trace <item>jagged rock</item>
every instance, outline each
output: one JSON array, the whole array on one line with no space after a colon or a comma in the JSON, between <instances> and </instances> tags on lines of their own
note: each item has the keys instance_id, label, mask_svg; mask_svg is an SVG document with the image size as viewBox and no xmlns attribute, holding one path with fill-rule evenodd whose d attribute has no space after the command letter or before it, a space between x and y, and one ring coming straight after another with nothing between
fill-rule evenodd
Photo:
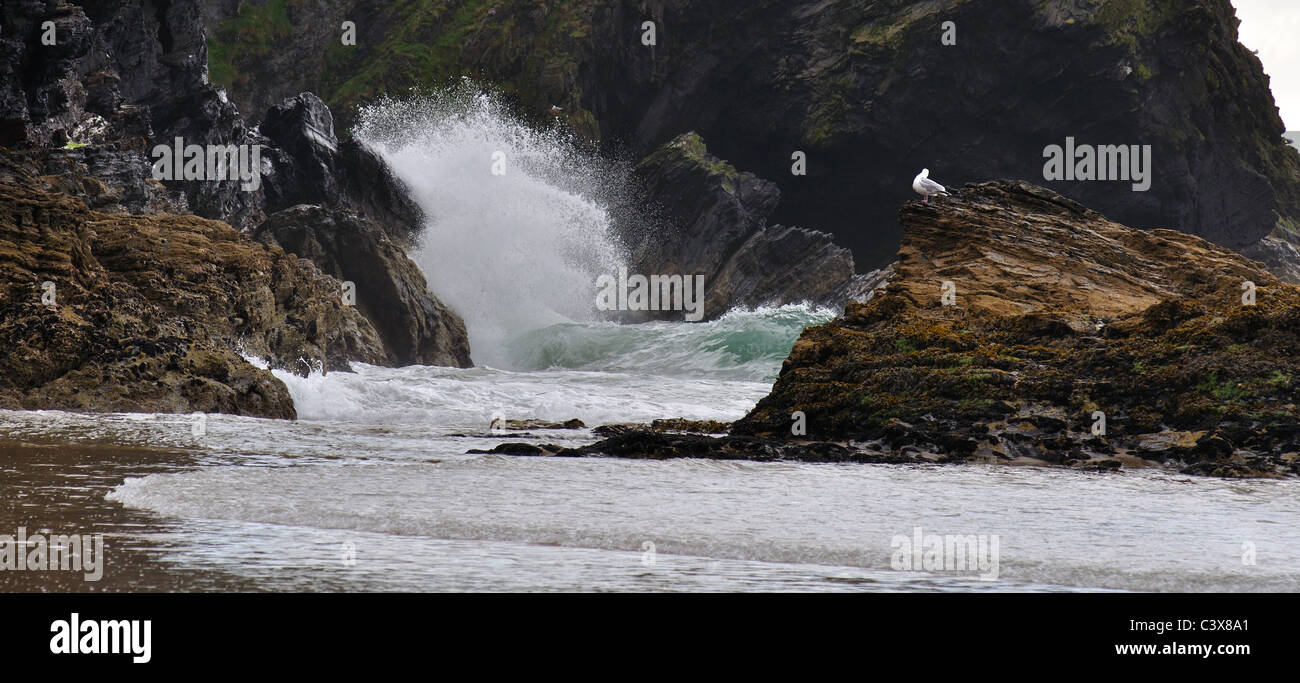
<instances>
[{"instance_id":1,"label":"jagged rock","mask_svg":"<svg viewBox=\"0 0 1300 683\"><path fill-rule=\"evenodd\" d=\"M835 303L836 292L854 276L853 258L848 250L835 245L829 235L815 231L767 224L781 196L774 184L738 170L708 153L703 140L693 133L680 136L642 161L636 169L649 201L661 206L668 229L651 232L634 261L636 271L647 274L705 275L705 317L716 317L737 306L779 305L804 301L825 304Z\"/></svg>"},{"instance_id":2,"label":"jagged rock","mask_svg":"<svg viewBox=\"0 0 1300 683\"><path fill-rule=\"evenodd\" d=\"M353 309L340 305L340 284L308 262L252 241L226 224L191 216L137 216L92 212L80 201L52 190L5 155L0 162L0 260L0 406L12 409L52 409L85 411L216 412L291 419L296 413L286 387L266 369L249 364L242 354L263 358L273 366L303 374L326 357L329 368L346 369L348 360L382 362L384 350L370 324ZM52 300L46 300L45 282L53 283Z\"/></svg>"},{"instance_id":3,"label":"jagged rock","mask_svg":"<svg viewBox=\"0 0 1300 683\"><path fill-rule=\"evenodd\" d=\"M417 364L465 367L472 366L467 335L463 321L428 291L426 280L419 269L376 223L351 212L300 204L274 214L253 232L254 238L310 260L326 274L356 284L356 307L379 331L387 351L387 364L402 365Z\"/></svg>"},{"instance_id":4,"label":"jagged rock","mask_svg":"<svg viewBox=\"0 0 1300 683\"><path fill-rule=\"evenodd\" d=\"M260 133L249 127L221 88L209 83L201 2L180 0L155 6L145 2L88 3L86 10L65 2L50 10L46 2L6 2L0 22L23 39L0 39L0 51L11 57L0 71L0 120L7 122L0 145L50 146L55 140L94 145L130 140L129 146L148 156L155 144L171 145L178 136L188 145L262 145L263 170L270 184L250 191L236 181L164 180L176 203L199 215L224 221L244 231L256 227L268 214L304 202L353 209L379 222L393 237L406 243L422 224L420 212L382 162L355 142L335 139L330 111L311 93L300 94L269 110ZM56 22L57 45L40 45L40 25L47 18Z\"/></svg>"},{"instance_id":5,"label":"jagged rock","mask_svg":"<svg viewBox=\"0 0 1300 683\"><path fill-rule=\"evenodd\" d=\"M341 142L335 135L332 113L320 99L310 92L304 92L270 109L258 129L271 143L272 174L266 181L267 211L272 213L299 204L317 204L354 211L374 221L392 238L407 247L423 225L422 213L410 196L405 186L379 157L352 138Z\"/></svg>"},{"instance_id":6,"label":"jagged rock","mask_svg":"<svg viewBox=\"0 0 1300 683\"><path fill-rule=\"evenodd\" d=\"M181 0L159 4L126 1L78 4L19 0L0 7L0 21L15 37L0 48L12 54L13 69L0 71L0 120L10 121L0 142L8 147L121 144L147 157L155 144L171 144L179 136L187 144L263 144L267 141L248 130L223 91L207 82L207 58L198 0ZM254 226L264 217L262 193L241 190L239 182L211 182L199 180L168 180L165 185L174 195L172 202L202 216L222 220L244 229ZM55 46L43 45L40 26L46 19L56 22Z\"/></svg>"},{"instance_id":7,"label":"jagged rock","mask_svg":"<svg viewBox=\"0 0 1300 683\"><path fill-rule=\"evenodd\" d=\"M1283 283L1251 260L1178 231L1133 231L1048 190L1022 182L998 181L968 186L948 198L905 204L898 217L906 232L890 282L867 303L848 303L844 317L805 331L793 348L771 393L733 427L731 434L788 439L793 411L806 413L808 439L881 441L892 452L913 444L955 459L1002 461L1029 459L1091 467L1108 458L1138 466L1145 461L1195 463L1231 452L1250 454L1242 467L1189 470L1269 476L1300 472L1284 455L1295 451L1300 419L1293 388L1300 379L1300 288ZM1255 283L1256 305L1244 305L1244 284ZM1105 433L1093 435L1096 411L1106 414ZM1198 431L1217 435L1212 441L1177 436Z\"/></svg>"},{"instance_id":8,"label":"jagged rock","mask_svg":"<svg viewBox=\"0 0 1300 683\"><path fill-rule=\"evenodd\" d=\"M31 174L42 176L62 193L79 198L90 208L107 213L152 214L165 213L188 213L188 206L183 197L169 192L165 186L150 176L150 162L140 146L129 140L72 148L23 148L8 152L11 162L22 164Z\"/></svg>"},{"instance_id":9,"label":"jagged rock","mask_svg":"<svg viewBox=\"0 0 1300 683\"><path fill-rule=\"evenodd\" d=\"M429 294L423 276L400 251L411 245L424 220L405 188L377 156L354 141L336 139L330 111L316 96L305 92L271 109L259 130L249 127L221 88L209 84L201 2L184 0L158 4L128 1L80 5L17 0L0 8L0 52L13 59L0 68L0 120L7 122L0 143L18 146L11 158L64 193L79 198L96 211L131 214L189 213L226 222L243 231L253 230L271 214L304 203L321 204L332 212L358 214L349 233L320 241L359 250L316 265L359 282L370 295L363 310L383 336L384 352L361 354L383 364L415 362L468 365L468 343L460 320ZM154 145L172 145L178 137L186 144L259 146L261 180L251 190L238 180L188 179L156 181L152 173ZM47 18L56 22L57 45L40 45L40 27ZM329 251L303 249L302 256L327 258ZM360 346L376 345L373 337Z\"/></svg>"},{"instance_id":10,"label":"jagged rock","mask_svg":"<svg viewBox=\"0 0 1300 683\"><path fill-rule=\"evenodd\" d=\"M0 88L0 118L5 124L0 143L8 145L34 141L47 144L57 135L66 135L86 113L87 95L74 71L75 67L91 55L94 33L91 22L80 7L73 5L58 5L32 0L16 0L0 9L0 25L4 25L6 37L0 50L5 53L6 65L1 73L6 84ZM42 26L47 20L54 23L54 45L42 43L47 34ZM31 85L25 92L23 83Z\"/></svg>"}]
</instances>

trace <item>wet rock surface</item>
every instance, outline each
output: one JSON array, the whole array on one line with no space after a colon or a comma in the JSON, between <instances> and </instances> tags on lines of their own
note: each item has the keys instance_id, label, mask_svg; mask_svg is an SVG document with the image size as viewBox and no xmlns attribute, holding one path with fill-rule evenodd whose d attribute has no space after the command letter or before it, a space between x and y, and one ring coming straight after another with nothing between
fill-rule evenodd
<instances>
[{"instance_id":1,"label":"wet rock surface","mask_svg":"<svg viewBox=\"0 0 1300 683\"><path fill-rule=\"evenodd\" d=\"M0 156L0 203L7 207L0 219L0 404L7 409L52 409L85 411L216 412L291 419L296 414L286 386L260 363L303 374L325 362L329 368L346 369L348 360L382 363L385 351L370 323L354 309L340 304L340 282L322 273L309 262L252 241L224 223L183 215L142 216L94 212L78 199L58 193L5 156ZM244 355L264 359L255 367Z\"/></svg>"},{"instance_id":2,"label":"wet rock surface","mask_svg":"<svg viewBox=\"0 0 1300 683\"><path fill-rule=\"evenodd\" d=\"M771 393L733 427L732 434L785 439L793 411L805 412L809 438L880 443L894 453L908 447L966 460L1037 461L1090 466L1102 460L1179 465L1188 472L1267 476L1296 472L1294 454L1300 450L1296 381L1300 376L1300 289L1275 279L1257 263L1195 237L1171 231L1134 231L1049 191L1022 182L1000 181L968 186L950 197L904 205L899 218L907 230L893 277L869 303L850 303L843 317L803 332ZM1255 305L1243 304L1244 284L1254 284Z\"/></svg>"},{"instance_id":3,"label":"wet rock surface","mask_svg":"<svg viewBox=\"0 0 1300 683\"><path fill-rule=\"evenodd\" d=\"M310 261L327 274L342 282L353 282L356 308L377 330L385 346L385 365L408 365L415 364L463 367L472 366L465 327L462 320L428 291L426 280L418 267L379 225L352 212L309 205L299 205L274 214L252 233L254 239L276 246Z\"/></svg>"},{"instance_id":4,"label":"wet rock surface","mask_svg":"<svg viewBox=\"0 0 1300 683\"><path fill-rule=\"evenodd\" d=\"M643 425L605 425L592 431L603 440L578 448L516 442L483 452L514 455L917 464L993 463L1068 467L1106 473L1156 466L1187 474L1226 477L1276 477L1300 474L1300 410L1296 402L1300 376L1300 288L1279 281L1257 263L1196 237L1172 231L1141 231L1128 228L1048 190L1018 181L993 181L956 190L951 197L906 204L899 216L907 231L897 262L867 302L850 302L843 317L805 331L792 350L771 393L722 437L687 432L717 430L679 420Z\"/></svg>"},{"instance_id":5,"label":"wet rock surface","mask_svg":"<svg viewBox=\"0 0 1300 683\"><path fill-rule=\"evenodd\" d=\"M13 245L14 266L0 282L18 297L12 305L27 305L28 276L42 277L23 254L40 250L54 236L23 232L54 215L40 206L58 207L73 240L97 239L83 246L100 270L49 272L55 284L72 281L101 297L174 294L187 302L199 293L221 300L177 313L194 316L163 330L188 348L216 344L223 378L246 373L235 349L267 357L274 365L305 374L311 366L345 370L350 360L386 365L421 363L463 367L471 364L464 324L431 293L418 267L405 256L424 220L402 184L378 156L354 140L337 138L329 109L311 93L299 93L269 108L259 127L249 125L222 88L209 82L204 23L221 10L195 1L77 3L20 0L0 6L0 116L9 220L0 226L0 240ZM200 397L180 390L151 394L138 388L86 398L32 385L33 378L15 374L12 388L22 394L18 405L94 410L198 410L286 416L292 413L283 385L267 374L259 391L276 398L260 406L244 386L231 395ZM154 146L175 144L259 149L258 182L203 177L156 180ZM177 294L195 282L171 282L184 268L224 273L218 288ZM124 325L107 325L89 349L112 347L115 336L149 333ZM341 310L340 280L356 282L359 307ZM190 372L200 382L213 367L168 367L165 385ZM105 278L137 276L132 288L91 286ZM257 314L226 311L227 304L254 300ZM242 235L260 227L270 250ZM42 42L45 21L54 22L54 45ZM177 246L196 241L196 252L175 257ZM229 223L232 234L191 217ZM113 227L109 233L84 230L86 223ZM128 311L141 304L133 298L113 308ZM54 361L50 371L58 377L69 368ZM103 252L106 244L116 244L122 252ZM316 213L296 209L310 203ZM281 253L278 238L293 255Z\"/></svg>"}]
</instances>

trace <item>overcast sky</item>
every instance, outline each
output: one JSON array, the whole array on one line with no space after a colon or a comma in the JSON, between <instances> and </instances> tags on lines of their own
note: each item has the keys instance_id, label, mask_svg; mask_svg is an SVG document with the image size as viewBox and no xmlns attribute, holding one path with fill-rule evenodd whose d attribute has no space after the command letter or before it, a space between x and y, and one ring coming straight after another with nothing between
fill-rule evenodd
<instances>
[{"instance_id":1,"label":"overcast sky","mask_svg":"<svg viewBox=\"0 0 1300 683\"><path fill-rule=\"evenodd\" d=\"M1300 0L1232 0L1241 21L1240 41L1249 48L1258 50L1266 72L1271 78L1271 88L1282 117L1289 130L1300 130Z\"/></svg>"}]
</instances>

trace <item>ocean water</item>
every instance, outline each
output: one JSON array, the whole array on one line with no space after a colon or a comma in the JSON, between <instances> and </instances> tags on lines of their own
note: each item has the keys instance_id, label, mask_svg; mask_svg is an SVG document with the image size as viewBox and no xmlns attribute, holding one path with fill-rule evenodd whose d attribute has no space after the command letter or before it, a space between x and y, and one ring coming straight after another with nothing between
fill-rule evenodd
<instances>
[{"instance_id":1,"label":"ocean water","mask_svg":"<svg viewBox=\"0 0 1300 683\"><path fill-rule=\"evenodd\" d=\"M1300 482L1264 480L1239 481L1189 477L1154 469L1104 475L1038 467L850 465L513 457L464 453L508 441L578 445L594 440L587 429L503 435L488 430L489 415L556 420L578 417L589 425L669 416L729 420L741 415L768 390L768 382L737 377L680 376L588 370L392 369L360 366L357 373L286 379L302 415L296 422L209 415L201 437L176 416L0 412L0 450L27 497L0 517L6 524L108 534L108 567L101 585L65 585L70 590L529 591L1042 591L1087 590L1192 591L1295 591L1300 557ZM998 536L997 580L982 580L979 571L905 571L892 568L895 536L910 537L919 526L925 534ZM0 574L0 581L34 581L37 575ZM1245 549L1253 547L1254 565L1242 562Z\"/></svg>"},{"instance_id":2,"label":"ocean water","mask_svg":"<svg viewBox=\"0 0 1300 683\"><path fill-rule=\"evenodd\" d=\"M736 420L766 394L802 328L829 320L835 312L800 305L731 312L711 322L616 325L594 315L594 278L623 264L624 247L613 236L620 177L558 133L533 131L511 120L494 98L466 88L378 105L362 113L359 136L386 157L429 215L415 259L440 297L466 320L477 368L370 367L303 378L281 373L300 415L296 422L210 415L197 430L192 416L0 411L0 533L103 533L107 556L103 580L89 584L72 572L0 572L0 590L239 591L1296 591L1300 586L1300 481L1195 479L1156 469L1100 474L1037 467L865 465L505 457L465 453L510 441L580 445L595 441L591 426L669 418ZM920 534L997 540L996 571L969 566L897 568L899 542ZM492 417L557 421L580 418L589 428L493 434Z\"/></svg>"}]
</instances>

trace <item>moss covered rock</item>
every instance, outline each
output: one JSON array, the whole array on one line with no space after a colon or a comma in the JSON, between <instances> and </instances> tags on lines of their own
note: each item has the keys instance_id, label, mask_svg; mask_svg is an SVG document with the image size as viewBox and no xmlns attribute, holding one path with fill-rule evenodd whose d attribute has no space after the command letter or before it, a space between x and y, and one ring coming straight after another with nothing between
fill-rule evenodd
<instances>
[{"instance_id":1,"label":"moss covered rock","mask_svg":"<svg viewBox=\"0 0 1300 683\"><path fill-rule=\"evenodd\" d=\"M961 460L1036 461L1093 466L1104 460L1136 465L1174 461L1196 473L1296 474L1294 455L1300 448L1300 288L1280 282L1259 264L1193 236L1171 231L1134 231L1044 189L1019 182L1000 181L970 186L947 198L907 204L898 217L906 229L894 276L869 303L850 304L841 318L806 331L796 343L771 394L732 428L735 434L789 439L793 412L805 413L809 439L861 441L892 452L909 446Z\"/></svg>"},{"instance_id":2,"label":"moss covered rock","mask_svg":"<svg viewBox=\"0 0 1300 683\"><path fill-rule=\"evenodd\" d=\"M354 308L343 305L341 284L305 260L256 242L224 223L192 216L107 214L89 210L80 199L61 193L6 155L0 155L0 202L6 209L0 219L0 407L11 409L54 409L99 412L216 412L292 419L296 411L285 385L265 368L269 365L302 374L321 367L346 370L349 359L378 364L386 359L384 346L371 324ZM246 357L266 359L255 366Z\"/></svg>"}]
</instances>

